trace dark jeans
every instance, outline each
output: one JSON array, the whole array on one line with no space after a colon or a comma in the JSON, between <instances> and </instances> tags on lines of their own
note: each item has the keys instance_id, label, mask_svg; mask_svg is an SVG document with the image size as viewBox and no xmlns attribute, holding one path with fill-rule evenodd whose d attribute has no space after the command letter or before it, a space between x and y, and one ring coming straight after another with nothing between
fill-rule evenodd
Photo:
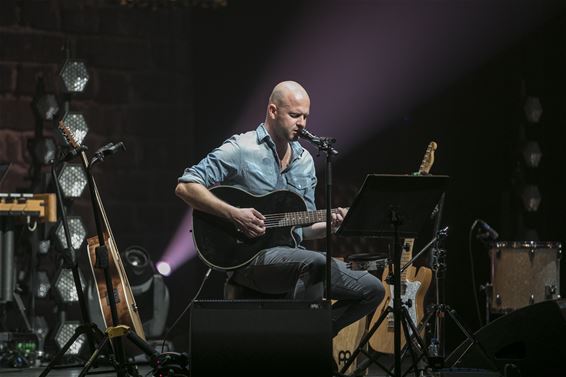
<instances>
[{"instance_id":1,"label":"dark jeans","mask_svg":"<svg viewBox=\"0 0 566 377\"><path fill-rule=\"evenodd\" d=\"M264 293L277 294L287 294L287 298L300 299L319 299L323 297L323 280L326 263L326 257L324 253L309 250L286 247L276 247L262 251L248 266L234 272L232 280L241 285ZM355 271L348 269L345 263L333 258L331 269L331 298L336 300L332 307L333 330L335 335L343 328L375 310L377 306L384 297L384 289L380 280L366 271Z\"/></svg>"}]
</instances>

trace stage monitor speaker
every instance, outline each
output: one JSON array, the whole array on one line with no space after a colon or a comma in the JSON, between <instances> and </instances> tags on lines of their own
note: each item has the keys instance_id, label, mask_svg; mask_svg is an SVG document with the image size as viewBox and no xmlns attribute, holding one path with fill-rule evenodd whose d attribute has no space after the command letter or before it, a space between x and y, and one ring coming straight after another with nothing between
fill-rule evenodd
<instances>
[{"instance_id":1,"label":"stage monitor speaker","mask_svg":"<svg viewBox=\"0 0 566 377\"><path fill-rule=\"evenodd\" d=\"M447 358L447 364L460 367L477 368L493 368L486 355L490 357L497 368L504 376L566 376L566 310L566 300L553 300L538 303L524 307L498 318L474 333L478 342L485 351L485 355L477 344L471 345L471 340L466 340L453 351Z\"/></svg>"},{"instance_id":2,"label":"stage monitor speaker","mask_svg":"<svg viewBox=\"0 0 566 377\"><path fill-rule=\"evenodd\" d=\"M327 377L332 374L331 312L329 304L324 302L277 300L201 300L195 302L191 310L190 337L190 359L189 368L192 377L207 376L292 376Z\"/></svg>"}]
</instances>

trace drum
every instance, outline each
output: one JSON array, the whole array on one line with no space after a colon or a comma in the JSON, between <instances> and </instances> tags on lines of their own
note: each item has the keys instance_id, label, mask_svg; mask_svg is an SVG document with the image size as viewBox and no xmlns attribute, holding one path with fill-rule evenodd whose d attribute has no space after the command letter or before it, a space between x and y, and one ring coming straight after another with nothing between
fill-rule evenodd
<instances>
[{"instance_id":1,"label":"drum","mask_svg":"<svg viewBox=\"0 0 566 377\"><path fill-rule=\"evenodd\" d=\"M495 313L506 313L519 308L542 301L560 298L560 270L561 244L557 242L542 242L527 241L523 242L498 242L493 244L490 249L492 294L491 301L491 311Z\"/></svg>"},{"instance_id":2,"label":"drum","mask_svg":"<svg viewBox=\"0 0 566 377\"><path fill-rule=\"evenodd\" d=\"M384 268L387 263L387 258L384 258L380 255L364 253L358 254L353 254L347 257L346 261L349 269L356 271L376 271Z\"/></svg>"},{"instance_id":3,"label":"drum","mask_svg":"<svg viewBox=\"0 0 566 377\"><path fill-rule=\"evenodd\" d=\"M361 339L365 333L367 321L366 317L363 318L342 329L333 339L333 356L339 371L344 366L358 346ZM357 367L358 360L354 360L354 361L345 373L350 374L354 372ZM367 375L367 368L364 374Z\"/></svg>"}]
</instances>

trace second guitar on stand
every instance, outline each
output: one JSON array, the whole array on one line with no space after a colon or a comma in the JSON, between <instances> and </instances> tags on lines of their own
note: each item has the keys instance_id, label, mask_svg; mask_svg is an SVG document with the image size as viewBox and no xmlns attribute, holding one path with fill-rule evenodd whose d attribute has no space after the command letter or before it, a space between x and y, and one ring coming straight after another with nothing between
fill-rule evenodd
<instances>
[{"instance_id":1,"label":"second guitar on stand","mask_svg":"<svg viewBox=\"0 0 566 377\"><path fill-rule=\"evenodd\" d=\"M401 283L401 301L406 304L411 319L417 327L424 317L424 299L432 280L432 269L424 267L417 268L411 265L401 273L400 279ZM383 321L369 341L370 347L375 351L388 354L394 354L394 325L393 313L389 313L387 319ZM383 270L382 280L385 290L385 296L383 300L376 310L370 322L370 327L374 325L385 309L389 306L393 307L393 287L385 280L389 274L389 268L387 267ZM434 162L434 153L437 148L436 142L432 141L428 145L423 158L419 167L417 175L428 175ZM401 268L411 261L412 257L412 252L415 239L411 238L404 239L401 257ZM405 336L401 336L401 347L405 346ZM420 335L424 336L424 328Z\"/></svg>"}]
</instances>

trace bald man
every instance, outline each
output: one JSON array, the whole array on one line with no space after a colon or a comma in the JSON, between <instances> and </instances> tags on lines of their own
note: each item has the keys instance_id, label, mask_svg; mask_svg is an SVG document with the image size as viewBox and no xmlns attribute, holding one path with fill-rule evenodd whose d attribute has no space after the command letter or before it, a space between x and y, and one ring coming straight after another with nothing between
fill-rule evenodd
<instances>
[{"instance_id":1,"label":"bald man","mask_svg":"<svg viewBox=\"0 0 566 377\"><path fill-rule=\"evenodd\" d=\"M276 85L269 98L265 120L253 131L233 136L211 152L197 164L185 170L176 187L176 195L195 209L226 219L234 224L238 230L252 239L266 234L266 217L256 208L240 208L218 198L208 189L217 185L227 185L242 189L253 195L265 195L278 190L288 190L297 194L304 200L307 210L315 210L315 191L317 180L312 155L298 143L299 131L306 127L310 109L310 98L305 89L297 82L285 81ZM323 253L306 249L300 245L303 240L323 238L326 234L326 222L318 222L310 225L293 228L292 235L295 245L287 246L274 245L261 251L246 265L234 271L230 278L236 283L260 292L272 294L281 294L294 299L321 299L323 294L323 280L326 258ZM343 262L333 259L331 274L331 295L336 301L332 308L334 336L343 328L373 311L384 297L384 289L378 278L364 271L350 271ZM341 223L346 211L340 207L332 219L332 226L336 229Z\"/></svg>"}]
</instances>

